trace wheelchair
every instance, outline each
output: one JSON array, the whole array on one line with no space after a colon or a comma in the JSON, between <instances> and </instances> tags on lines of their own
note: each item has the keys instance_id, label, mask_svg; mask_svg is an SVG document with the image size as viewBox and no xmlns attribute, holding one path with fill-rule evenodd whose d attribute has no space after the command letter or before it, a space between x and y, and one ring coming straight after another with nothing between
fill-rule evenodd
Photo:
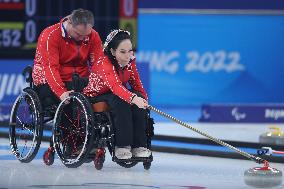
<instances>
[{"instance_id":1,"label":"wheelchair","mask_svg":"<svg viewBox=\"0 0 284 189\"><path fill-rule=\"evenodd\" d=\"M29 87L25 88L16 100L11 111L10 124L10 142L12 151L18 160L22 162L27 163L33 160L39 150L43 134L43 129L49 122L53 121L52 136L50 139L50 147L44 153L43 160L46 165L52 165L55 157L55 152L66 167L73 168L79 167L84 163L89 163L93 160L96 170L102 169L107 149L111 155L114 162L123 167L128 168L132 167L142 161L145 170L150 169L153 156L145 158L140 158L134 157L127 160L121 160L116 158L115 153L115 131L111 114L106 103L102 102L91 104L88 98L79 91L77 86L80 78L77 76L72 77L72 82L75 92L71 93L69 97L60 102L55 108L43 108L32 82L31 72L32 68L26 68L23 73L28 73L26 80L29 84ZM154 135L153 120L150 116L149 110L147 113L147 127L146 129L147 143L146 147L151 150L151 139ZM24 113L29 115L21 115Z\"/></svg>"}]
</instances>

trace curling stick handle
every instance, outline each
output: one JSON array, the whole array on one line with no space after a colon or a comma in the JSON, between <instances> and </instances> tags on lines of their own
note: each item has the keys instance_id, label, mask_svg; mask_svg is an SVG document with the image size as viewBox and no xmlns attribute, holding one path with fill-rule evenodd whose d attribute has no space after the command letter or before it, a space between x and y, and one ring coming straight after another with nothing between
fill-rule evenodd
<instances>
[{"instance_id":1,"label":"curling stick handle","mask_svg":"<svg viewBox=\"0 0 284 189\"><path fill-rule=\"evenodd\" d=\"M259 157L254 156L235 147L218 139L211 136L183 122L161 111L150 105L149 104L148 109L153 111L175 122L180 125L192 130L204 136L217 143L221 145L229 148L235 151L241 155L246 157L249 159L253 160L258 163L263 163L267 160L265 160Z\"/></svg>"}]
</instances>

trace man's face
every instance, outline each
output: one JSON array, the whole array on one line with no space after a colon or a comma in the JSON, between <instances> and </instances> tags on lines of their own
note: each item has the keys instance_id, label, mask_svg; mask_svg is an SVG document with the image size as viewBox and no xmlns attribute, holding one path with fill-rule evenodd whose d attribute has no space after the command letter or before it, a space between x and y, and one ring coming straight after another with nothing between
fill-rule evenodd
<instances>
[{"instance_id":1,"label":"man's face","mask_svg":"<svg viewBox=\"0 0 284 189\"><path fill-rule=\"evenodd\" d=\"M69 34L75 41L79 42L84 40L85 39L91 34L92 26L88 24L86 25L82 24L75 26L74 27L71 23L70 25L71 26L70 29Z\"/></svg>"}]
</instances>

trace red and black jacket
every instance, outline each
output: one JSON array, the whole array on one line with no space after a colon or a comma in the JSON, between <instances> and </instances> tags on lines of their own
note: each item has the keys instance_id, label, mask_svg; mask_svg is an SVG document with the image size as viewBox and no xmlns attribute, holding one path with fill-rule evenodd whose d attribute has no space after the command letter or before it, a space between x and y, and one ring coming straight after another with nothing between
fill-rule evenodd
<instances>
[{"instance_id":1,"label":"red and black jacket","mask_svg":"<svg viewBox=\"0 0 284 189\"><path fill-rule=\"evenodd\" d=\"M59 97L65 92L67 91L64 82L72 80L72 73L76 72L82 77L88 77L90 73L89 65L91 65L98 60L99 57L103 56L102 46L102 42L98 33L94 29L90 34L87 39L78 44L68 35L64 26L63 23L68 18L64 18L58 23L49 27L43 30L38 39L36 53L34 61L33 76L33 80L35 85L39 85L47 83L50 87L53 92Z\"/></svg>"},{"instance_id":2,"label":"red and black jacket","mask_svg":"<svg viewBox=\"0 0 284 189\"><path fill-rule=\"evenodd\" d=\"M148 100L148 97L144 89L137 70L136 63L136 59L133 60L128 64L125 67L121 68L117 71L107 56L99 58L99 61L92 66L92 71L89 77L89 81L88 86L83 90L84 94L90 97L94 97L111 91L114 94L118 96L122 99L131 104L132 96L135 94L129 91L126 86L128 82L130 86L134 91L139 92L144 98L144 99Z\"/></svg>"}]
</instances>

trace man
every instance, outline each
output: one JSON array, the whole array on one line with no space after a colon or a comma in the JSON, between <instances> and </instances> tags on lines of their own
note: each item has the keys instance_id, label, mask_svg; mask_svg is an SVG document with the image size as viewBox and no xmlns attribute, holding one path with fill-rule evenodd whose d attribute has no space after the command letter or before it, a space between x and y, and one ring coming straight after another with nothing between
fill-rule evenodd
<instances>
[{"instance_id":1,"label":"man","mask_svg":"<svg viewBox=\"0 0 284 189\"><path fill-rule=\"evenodd\" d=\"M38 39L37 47L34 62L33 74L32 75L34 84L38 90L39 95L44 107L59 103L60 101L69 96L72 91L69 86L72 80L72 75L76 73L83 78L88 78L90 70L89 67L103 54L102 47L102 43L99 34L92 28L94 24L94 16L90 11L82 9L78 9L73 11L70 15L64 18L57 24L50 26L43 30Z\"/></svg>"}]
</instances>

